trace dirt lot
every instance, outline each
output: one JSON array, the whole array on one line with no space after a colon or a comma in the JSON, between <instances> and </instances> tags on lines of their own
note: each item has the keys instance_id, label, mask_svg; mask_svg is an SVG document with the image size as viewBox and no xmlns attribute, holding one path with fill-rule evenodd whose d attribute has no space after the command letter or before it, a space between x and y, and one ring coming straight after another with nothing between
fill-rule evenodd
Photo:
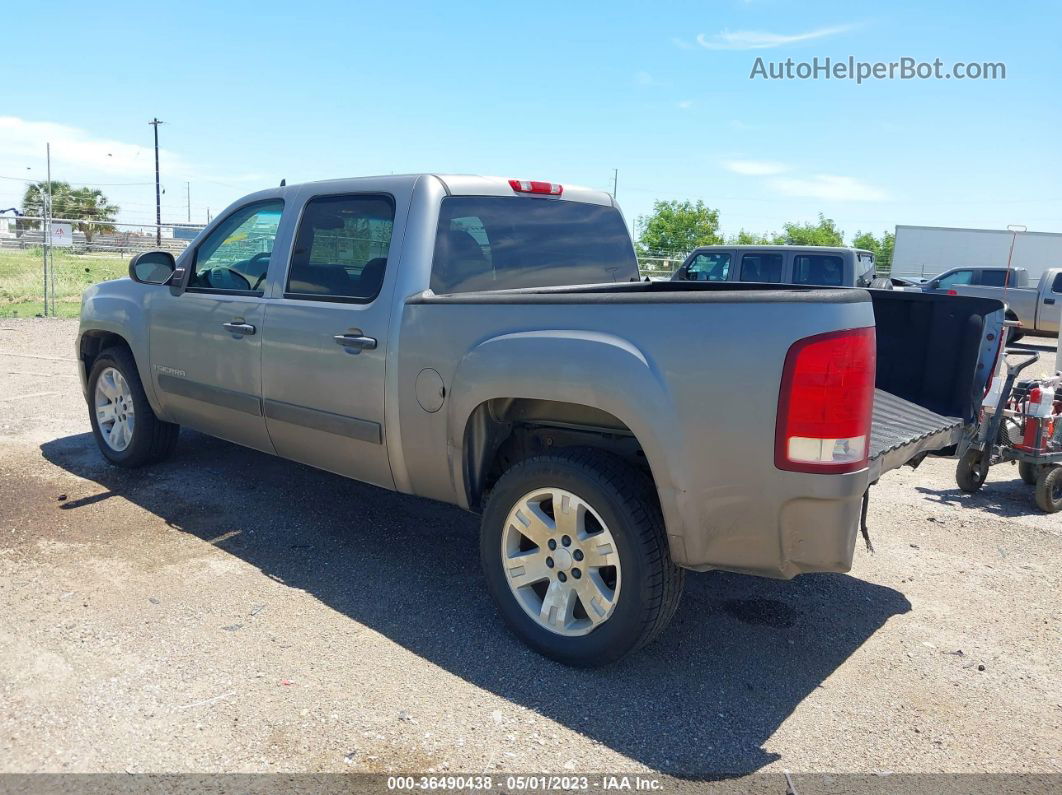
<instances>
[{"instance_id":1,"label":"dirt lot","mask_svg":"<svg viewBox=\"0 0 1062 795\"><path fill-rule=\"evenodd\" d=\"M659 643L611 668L587 672L566 669L530 653L506 632L488 599L477 563L477 520L452 508L375 489L185 431L176 459L148 471L124 472L105 466L91 438L73 361L74 320L0 320L0 724L0 771L658 771L686 775L767 771L935 771L1062 772L1062 518L1040 514L1013 467L995 468L982 495L970 497L955 489L952 462L939 460L889 475L872 495L870 524L877 553L858 550L852 575L806 576L787 583L713 573L692 576L677 618ZM1046 361L1055 351L1038 340Z\"/></svg>"}]
</instances>

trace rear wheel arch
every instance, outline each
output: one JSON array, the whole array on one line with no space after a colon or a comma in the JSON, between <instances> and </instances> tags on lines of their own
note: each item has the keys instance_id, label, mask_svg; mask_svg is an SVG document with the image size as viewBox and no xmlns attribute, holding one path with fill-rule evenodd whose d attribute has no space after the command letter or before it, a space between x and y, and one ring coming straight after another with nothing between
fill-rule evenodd
<instances>
[{"instance_id":1,"label":"rear wheel arch","mask_svg":"<svg viewBox=\"0 0 1062 795\"><path fill-rule=\"evenodd\" d=\"M466 420L463 435L461 471L468 507L478 511L493 485L508 468L528 458L570 448L594 449L608 453L643 471L656 488L656 479L641 441L623 420L604 410L583 404L564 401L533 398L496 398L484 401L474 408Z\"/></svg>"}]
</instances>

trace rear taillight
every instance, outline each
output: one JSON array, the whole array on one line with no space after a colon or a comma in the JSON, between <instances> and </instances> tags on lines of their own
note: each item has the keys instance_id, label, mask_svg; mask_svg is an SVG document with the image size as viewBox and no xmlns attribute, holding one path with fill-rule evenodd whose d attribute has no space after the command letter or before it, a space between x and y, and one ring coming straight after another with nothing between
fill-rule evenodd
<instances>
[{"instance_id":1,"label":"rear taillight","mask_svg":"<svg viewBox=\"0 0 1062 795\"><path fill-rule=\"evenodd\" d=\"M516 192L560 196L563 191L563 186L559 184L549 182L530 180L522 180L510 179L508 181L511 188Z\"/></svg>"},{"instance_id":2,"label":"rear taillight","mask_svg":"<svg viewBox=\"0 0 1062 795\"><path fill-rule=\"evenodd\" d=\"M876 359L875 330L871 327L832 332L805 338L794 343L787 353L781 382L776 429L775 464L779 469L815 473L841 473L859 470L867 466L875 381Z\"/></svg>"}]
</instances>

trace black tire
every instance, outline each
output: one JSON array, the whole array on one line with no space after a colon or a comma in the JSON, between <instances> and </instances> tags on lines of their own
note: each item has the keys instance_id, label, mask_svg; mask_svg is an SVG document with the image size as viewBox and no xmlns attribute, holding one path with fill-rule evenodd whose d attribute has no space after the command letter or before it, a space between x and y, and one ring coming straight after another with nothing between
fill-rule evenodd
<instances>
[{"instance_id":1,"label":"black tire","mask_svg":"<svg viewBox=\"0 0 1062 795\"><path fill-rule=\"evenodd\" d=\"M1022 461L1018 463L1018 470L1021 480L1026 484L1036 486L1041 467L1037 465Z\"/></svg>"},{"instance_id":2,"label":"black tire","mask_svg":"<svg viewBox=\"0 0 1062 795\"><path fill-rule=\"evenodd\" d=\"M1062 466L1042 467L1037 480L1035 495L1037 504L1040 509L1048 513L1056 513L1062 510Z\"/></svg>"},{"instance_id":3,"label":"black tire","mask_svg":"<svg viewBox=\"0 0 1062 795\"><path fill-rule=\"evenodd\" d=\"M176 447L179 431L179 425L159 420L148 403L133 355L125 347L112 347L104 350L95 359L88 378L88 403L91 426L100 451L109 462L121 467L134 468L163 460L171 456ZM131 394L135 419L132 439L124 450L115 450L108 445L101 432L93 401L99 376L108 368L115 368L127 382Z\"/></svg>"},{"instance_id":4,"label":"black tire","mask_svg":"<svg viewBox=\"0 0 1062 795\"><path fill-rule=\"evenodd\" d=\"M593 667L611 663L651 642L668 625L678 605L686 573L671 561L663 520L653 485L645 475L610 454L588 449L573 449L520 461L502 475L487 498L481 529L481 561L489 589L505 622L518 637L541 654L574 667ZM502 562L502 541L509 512L525 495L537 489L553 487L567 490L587 503L598 514L613 536L622 574L619 594L611 615L586 635L566 637L543 626L526 614L510 588Z\"/></svg>"},{"instance_id":5,"label":"black tire","mask_svg":"<svg viewBox=\"0 0 1062 795\"><path fill-rule=\"evenodd\" d=\"M955 477L958 487L963 491L969 493L976 493L984 484L987 474L987 467L982 466L983 451L970 448L957 464Z\"/></svg>"}]
</instances>

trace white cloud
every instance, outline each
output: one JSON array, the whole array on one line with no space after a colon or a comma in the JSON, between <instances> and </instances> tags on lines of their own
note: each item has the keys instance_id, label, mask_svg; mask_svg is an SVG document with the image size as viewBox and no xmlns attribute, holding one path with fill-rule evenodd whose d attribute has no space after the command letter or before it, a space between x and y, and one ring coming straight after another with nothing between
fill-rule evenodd
<instances>
[{"instance_id":1,"label":"white cloud","mask_svg":"<svg viewBox=\"0 0 1062 795\"><path fill-rule=\"evenodd\" d=\"M652 76L652 75L644 71L640 71L635 74L635 81L638 86L651 86L657 84Z\"/></svg>"},{"instance_id":2,"label":"white cloud","mask_svg":"<svg viewBox=\"0 0 1062 795\"><path fill-rule=\"evenodd\" d=\"M849 31L857 27L851 24L827 27L796 34L781 34L764 31L725 31L709 36L700 33L696 38L698 44L706 49L717 50L746 50L774 48L800 42L825 38Z\"/></svg>"},{"instance_id":3,"label":"white cloud","mask_svg":"<svg viewBox=\"0 0 1062 795\"><path fill-rule=\"evenodd\" d=\"M73 182L78 175L119 175L130 178L154 177L154 155L152 143L144 146L96 136L80 129L58 123L31 121L12 116L0 116L0 151L4 161L24 173L27 164L38 165L45 159L45 144L50 142L53 176L57 179L65 179L68 174ZM185 173L189 171L188 164L173 152L160 147L160 166L170 173ZM43 168L33 168L33 179L40 179L44 177ZM145 142L151 142L151 131L145 123ZM17 163L25 163L19 169Z\"/></svg>"},{"instance_id":4,"label":"white cloud","mask_svg":"<svg viewBox=\"0 0 1062 795\"><path fill-rule=\"evenodd\" d=\"M692 108L694 104L694 100L682 100L676 103L678 108L685 110Z\"/></svg>"},{"instance_id":5,"label":"white cloud","mask_svg":"<svg viewBox=\"0 0 1062 795\"><path fill-rule=\"evenodd\" d=\"M863 182L852 177L822 174L818 174L808 178L776 178L769 181L769 186L782 194L795 197L842 201L882 201L888 199L888 194L882 189Z\"/></svg>"},{"instance_id":6,"label":"white cloud","mask_svg":"<svg viewBox=\"0 0 1062 795\"><path fill-rule=\"evenodd\" d=\"M772 161L746 160L729 160L722 163L723 167L734 173L751 176L769 176L779 174L789 169L785 164Z\"/></svg>"},{"instance_id":7,"label":"white cloud","mask_svg":"<svg viewBox=\"0 0 1062 795\"><path fill-rule=\"evenodd\" d=\"M129 131L136 143L99 136L89 131L68 125L0 115L0 174L9 179L0 180L0 208L19 205L27 182L45 180L45 145L51 144L51 171L53 180L69 182L76 187L87 185L101 188L112 202L120 206L119 221L139 224L153 221L155 214L155 168L152 129L145 123ZM219 171L166 148L160 148L163 221L184 220L188 211L185 181L191 182L192 220L198 222L205 221L208 207L215 213L236 198L252 189L277 184L281 175L242 171ZM166 141L167 126L160 129L161 140Z\"/></svg>"}]
</instances>

